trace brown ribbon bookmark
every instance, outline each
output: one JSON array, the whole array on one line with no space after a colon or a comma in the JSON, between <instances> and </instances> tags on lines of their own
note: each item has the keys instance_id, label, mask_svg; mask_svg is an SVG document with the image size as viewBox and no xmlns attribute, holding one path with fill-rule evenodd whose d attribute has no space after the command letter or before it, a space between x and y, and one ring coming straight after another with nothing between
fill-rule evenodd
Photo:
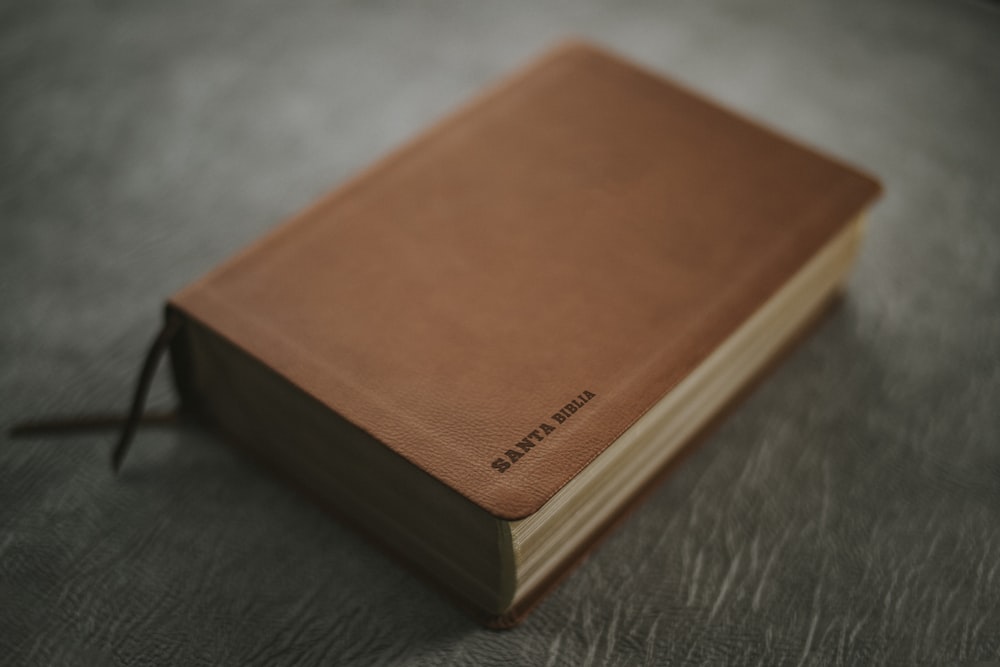
<instances>
[{"instance_id":1,"label":"brown ribbon bookmark","mask_svg":"<svg viewBox=\"0 0 1000 667\"><path fill-rule=\"evenodd\" d=\"M127 416L116 414L104 414L65 418L56 418L24 421L15 425L8 431L12 437L17 437L121 428L120 437L112 453L112 468L117 474L139 425L172 423L177 420L177 410L144 414L145 404L151 384L160 361L180 327L181 319L174 313L168 310L163 326L150 347L142 367Z\"/></svg>"},{"instance_id":2,"label":"brown ribbon bookmark","mask_svg":"<svg viewBox=\"0 0 1000 667\"><path fill-rule=\"evenodd\" d=\"M163 327L153 342L148 352L138 379L130 411L122 429L120 437L112 454L112 467L116 475L119 470L142 417L146 399L156 370L160 361L180 327L181 319L174 313L168 310L165 319Z\"/></svg>"}]
</instances>

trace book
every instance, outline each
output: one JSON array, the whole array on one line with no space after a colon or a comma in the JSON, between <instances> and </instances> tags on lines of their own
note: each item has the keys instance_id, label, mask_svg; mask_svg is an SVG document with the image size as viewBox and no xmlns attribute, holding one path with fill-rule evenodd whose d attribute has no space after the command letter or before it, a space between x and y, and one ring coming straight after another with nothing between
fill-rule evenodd
<instances>
[{"instance_id":1,"label":"book","mask_svg":"<svg viewBox=\"0 0 1000 667\"><path fill-rule=\"evenodd\" d=\"M168 300L165 335L181 404L230 441L306 491L497 628L516 624L579 561L677 454L839 292L861 238L863 213L881 191L876 180L591 44L574 41L559 46L478 97Z\"/></svg>"}]
</instances>

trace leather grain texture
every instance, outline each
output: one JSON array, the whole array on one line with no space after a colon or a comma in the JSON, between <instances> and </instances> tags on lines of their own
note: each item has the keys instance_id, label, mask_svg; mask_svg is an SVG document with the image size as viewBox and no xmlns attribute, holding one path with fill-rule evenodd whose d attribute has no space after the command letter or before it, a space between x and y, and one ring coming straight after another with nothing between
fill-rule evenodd
<instances>
[{"instance_id":1,"label":"leather grain texture","mask_svg":"<svg viewBox=\"0 0 1000 667\"><path fill-rule=\"evenodd\" d=\"M1000 17L989 2L633 2L431 3L393 7L384 3L136 2L2 4L0 17L0 423L38 416L123 410L164 299L407 138L553 40L572 32L591 36L649 67L880 175L887 186L842 302L521 627L505 633L486 631L320 509L200 429L142 429L118 480L107 469L114 433L0 442L0 662L12 665L562 665L724 664L827 665L946 663L1000 660L1000 415L1000 208L996 69L1000 56ZM150 400L153 410L173 405L167 377L160 377Z\"/></svg>"},{"instance_id":2,"label":"leather grain texture","mask_svg":"<svg viewBox=\"0 0 1000 667\"><path fill-rule=\"evenodd\" d=\"M876 196L879 186L872 179L811 152L583 42L569 42L499 84L172 298L170 304L209 327L434 477L501 519L520 519L533 513L710 354Z\"/></svg>"}]
</instances>

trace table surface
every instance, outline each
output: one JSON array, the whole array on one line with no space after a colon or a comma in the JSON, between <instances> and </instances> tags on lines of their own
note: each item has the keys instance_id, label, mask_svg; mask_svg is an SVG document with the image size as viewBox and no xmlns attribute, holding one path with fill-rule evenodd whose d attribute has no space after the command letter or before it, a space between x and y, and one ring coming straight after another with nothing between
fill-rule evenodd
<instances>
[{"instance_id":1,"label":"table surface","mask_svg":"<svg viewBox=\"0 0 1000 667\"><path fill-rule=\"evenodd\" d=\"M557 664L844 664L1000 657L1000 8L991 2L825 2L428 3L225 2L14 2L0 10L0 427L29 416L123 410L165 297L502 74L566 35L585 35L805 141L877 173L887 185L842 304L704 442L621 528L520 627L507 633L484 630L347 528L198 428L146 429L118 480L107 470L112 433L2 440L0 447L0 653L14 664L65 665L394 663ZM170 384L160 377L151 403L170 406Z\"/></svg>"}]
</instances>

